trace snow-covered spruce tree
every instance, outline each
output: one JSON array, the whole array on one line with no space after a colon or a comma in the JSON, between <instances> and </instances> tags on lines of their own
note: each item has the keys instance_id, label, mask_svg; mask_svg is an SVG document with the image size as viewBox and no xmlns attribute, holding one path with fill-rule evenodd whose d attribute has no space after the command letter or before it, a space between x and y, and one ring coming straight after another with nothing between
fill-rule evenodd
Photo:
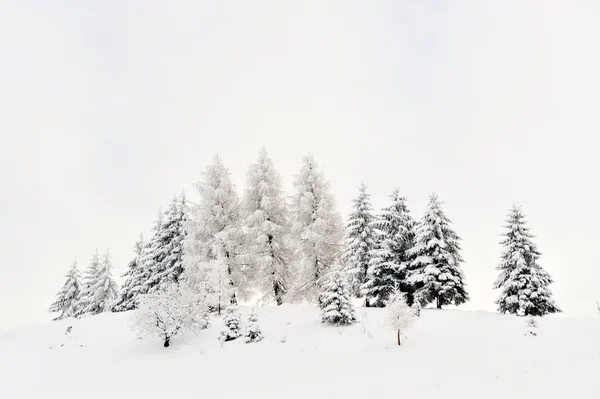
<instances>
[{"instance_id":1,"label":"snow-covered spruce tree","mask_svg":"<svg viewBox=\"0 0 600 399\"><path fill-rule=\"evenodd\" d=\"M387 308L388 314L387 325L397 331L397 341L398 345L401 345L401 333L411 325L414 321L415 314L412 308L406 303L405 294L396 289L390 298Z\"/></svg>"},{"instance_id":2,"label":"snow-covered spruce tree","mask_svg":"<svg viewBox=\"0 0 600 399\"><path fill-rule=\"evenodd\" d=\"M244 201L245 229L245 261L248 265L252 280L257 283L265 299L274 299L278 305L282 305L284 297L288 291L289 273L288 269L293 255L290 245L290 229L287 217L287 209L282 188L281 177L276 171L265 149L261 149L257 162L251 166L248 172Z\"/></svg>"},{"instance_id":3,"label":"snow-covered spruce tree","mask_svg":"<svg viewBox=\"0 0 600 399\"><path fill-rule=\"evenodd\" d=\"M549 313L561 312L552 299L552 293L548 287L554 280L538 263L541 254L532 240L533 236L526 224L525 217L520 208L516 205L510 210L507 220L506 231L503 235L504 239L501 243L503 247L500 263L497 268L501 271L494 285L494 289L501 289L501 293L496 303L500 312L505 313L522 314L526 316L543 316Z\"/></svg>"},{"instance_id":4,"label":"snow-covered spruce tree","mask_svg":"<svg viewBox=\"0 0 600 399\"><path fill-rule=\"evenodd\" d=\"M428 205L423 216L416 227L414 246L409 251L409 255L414 256L414 260L411 263L411 273L410 282L416 284L415 298L424 306L435 301L437 309L450 304L459 305L469 300L463 273L461 267L463 260L460 254L460 238L450 226L451 222L442 211L442 203L438 198L437 194L433 193L430 197Z\"/></svg>"},{"instance_id":5,"label":"snow-covered spruce tree","mask_svg":"<svg viewBox=\"0 0 600 399\"><path fill-rule=\"evenodd\" d=\"M258 316L255 310L252 308L247 324L245 331L245 339L246 343L257 342L261 341L264 337L263 333L258 324Z\"/></svg>"},{"instance_id":6,"label":"snow-covered spruce tree","mask_svg":"<svg viewBox=\"0 0 600 399\"><path fill-rule=\"evenodd\" d=\"M185 200L185 196L179 197L174 197L164 218L162 224L155 237L153 237L151 258L147 264L149 276L144 284L144 291L149 292L162 289L172 283L178 283L183 270L182 260L183 248L183 241L185 237L186 207Z\"/></svg>"},{"instance_id":7,"label":"snow-covered spruce tree","mask_svg":"<svg viewBox=\"0 0 600 399\"><path fill-rule=\"evenodd\" d=\"M56 313L60 313L54 320L58 320L70 317L75 317L78 313L78 308L80 300L81 290L81 278L80 273L77 267L77 262L75 261L72 265L69 271L65 277L65 282L63 286L56 296L56 299L49 309L49 312Z\"/></svg>"},{"instance_id":8,"label":"snow-covered spruce tree","mask_svg":"<svg viewBox=\"0 0 600 399\"><path fill-rule=\"evenodd\" d=\"M365 283L361 286L361 294L368 298L374 307L384 307L395 286L399 286L400 291L405 293L408 304L413 305L413 285L408 282L408 274L411 258L408 251L413 245L415 223L406 204L406 198L400 195L399 189L394 189L390 196L391 204L379 212L371 224L372 229L374 230L377 243L376 247L372 251Z\"/></svg>"},{"instance_id":9,"label":"snow-covered spruce tree","mask_svg":"<svg viewBox=\"0 0 600 399\"><path fill-rule=\"evenodd\" d=\"M223 342L230 341L236 339L242 335L241 315L237 305L231 305L225 309L224 316L224 330L221 331L219 339Z\"/></svg>"},{"instance_id":10,"label":"snow-covered spruce tree","mask_svg":"<svg viewBox=\"0 0 600 399\"><path fill-rule=\"evenodd\" d=\"M201 178L197 185L199 197L199 203L192 207L190 220L187 225L188 234L184 243L185 250L183 259L185 271L185 277L193 284L208 284L211 307L215 308L220 314L220 309L228 305L237 303L236 290L240 291L243 281L239 258L242 235L240 224L240 201L229 171L222 162L219 156L215 156L211 165L201 174Z\"/></svg>"},{"instance_id":11,"label":"snow-covered spruce tree","mask_svg":"<svg viewBox=\"0 0 600 399\"><path fill-rule=\"evenodd\" d=\"M189 331L195 332L206 327L206 308L204 300L205 296L190 287L185 283L179 284L172 283L159 290L140 296L138 309L133 315L130 321L131 328L142 336L156 336L163 340L163 347L169 347L173 337Z\"/></svg>"},{"instance_id":12,"label":"snow-covered spruce tree","mask_svg":"<svg viewBox=\"0 0 600 399\"><path fill-rule=\"evenodd\" d=\"M118 312L132 310L137 308L137 294L143 282L139 277L141 276L140 270L143 266L143 257L144 243L142 233L133 248L135 256L128 264L126 273L122 276L126 278L121 288L121 297L113 309L113 311Z\"/></svg>"},{"instance_id":13,"label":"snow-covered spruce tree","mask_svg":"<svg viewBox=\"0 0 600 399\"><path fill-rule=\"evenodd\" d=\"M108 251L107 251L100 264L96 282L90 288L90 294L85 312L87 314L97 314L111 310L119 297L118 285L113 278L111 270L112 269L112 265Z\"/></svg>"},{"instance_id":14,"label":"snow-covered spruce tree","mask_svg":"<svg viewBox=\"0 0 600 399\"><path fill-rule=\"evenodd\" d=\"M303 158L303 163L301 169L294 182L295 194L292 199L292 213L293 217L292 236L295 242L297 251L297 262L295 266L296 277L293 283L293 299L313 301L317 300L320 289L318 283L322 277L340 257L343 245L344 227L340 215L336 210L335 200L329 185L313 157L309 155Z\"/></svg>"},{"instance_id":15,"label":"snow-covered spruce tree","mask_svg":"<svg viewBox=\"0 0 600 399\"><path fill-rule=\"evenodd\" d=\"M321 311L321 319L323 323L328 323L336 325L349 325L356 321L352 304L350 290L347 280L348 276L346 272L342 271L340 267L336 267L323 277L319 300Z\"/></svg>"},{"instance_id":16,"label":"snow-covered spruce tree","mask_svg":"<svg viewBox=\"0 0 600 399\"><path fill-rule=\"evenodd\" d=\"M370 194L367 193L367 187L364 183L359 186L359 195L353 202L353 211L349 216L346 228L346 236L347 248L344 257L348 267L347 271L352 275L351 285L353 291L356 296L361 296L361 289L367 280L367 273L372 256L373 251L376 247L375 236L371 224L374 220L373 211L370 200ZM365 297L364 306L370 306L369 298Z\"/></svg>"},{"instance_id":17,"label":"snow-covered spruce tree","mask_svg":"<svg viewBox=\"0 0 600 399\"><path fill-rule=\"evenodd\" d=\"M96 249L85 272L82 282L82 289L79 302L77 306L77 314L78 316L82 315L86 313L93 293L91 288L97 283L100 267L100 256L97 248Z\"/></svg>"}]
</instances>

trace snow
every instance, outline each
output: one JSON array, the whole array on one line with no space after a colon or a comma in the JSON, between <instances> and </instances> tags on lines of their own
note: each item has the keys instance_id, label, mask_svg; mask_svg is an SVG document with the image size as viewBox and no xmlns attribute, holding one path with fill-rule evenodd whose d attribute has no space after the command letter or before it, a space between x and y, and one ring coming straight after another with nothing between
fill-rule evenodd
<instances>
[{"instance_id":1,"label":"snow","mask_svg":"<svg viewBox=\"0 0 600 399\"><path fill-rule=\"evenodd\" d=\"M527 336L525 318L511 315L453 310L424 309L402 339L402 346L397 346L395 332L385 325L387 309L357 308L358 323L349 326L335 327L320 323L319 308L307 305L285 305L278 307L256 307L265 340L247 346L242 339L222 344L217 340L224 323L213 315L210 328L197 334L174 338L170 348L164 348L160 339L138 339L128 325L133 312L106 313L77 320L67 319L43 325L26 327L0 332L0 398L42 397L47 398L105 398L109 394L117 398L199 398L358 398L376 397L433 398L596 398L600 389L600 380L597 375L600 360L600 317L576 318L562 316L538 318L537 337ZM240 307L245 322L251 308ZM71 334L65 335L67 326L72 326Z\"/></svg>"}]
</instances>

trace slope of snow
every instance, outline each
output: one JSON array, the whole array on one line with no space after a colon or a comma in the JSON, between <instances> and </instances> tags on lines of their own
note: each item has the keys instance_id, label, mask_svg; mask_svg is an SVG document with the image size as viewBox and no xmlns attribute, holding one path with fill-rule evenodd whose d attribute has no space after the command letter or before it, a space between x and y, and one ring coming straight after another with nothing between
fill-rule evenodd
<instances>
[{"instance_id":1,"label":"slope of snow","mask_svg":"<svg viewBox=\"0 0 600 399\"><path fill-rule=\"evenodd\" d=\"M384 325L386 309L357 309L358 324L348 327L330 327L320 323L318 309L309 306L286 305L257 309L265 340L247 345L241 340L222 344L217 340L223 321L213 316L211 328L197 335L174 339L170 348L163 348L159 339L139 339L127 328L131 313L103 314L79 320L69 319L45 325L22 328L0 332L0 398L41 397L80 398L112 397L121 398L202 398L358 398L381 397L416 398L596 398L600 396L600 318L546 318L539 320L538 337L526 336L525 318L482 312L469 312L453 310L426 310L405 336L401 347L396 346L396 334ZM244 319L249 315L249 309L242 308ZM65 335L66 326L72 326L71 334Z\"/></svg>"}]
</instances>

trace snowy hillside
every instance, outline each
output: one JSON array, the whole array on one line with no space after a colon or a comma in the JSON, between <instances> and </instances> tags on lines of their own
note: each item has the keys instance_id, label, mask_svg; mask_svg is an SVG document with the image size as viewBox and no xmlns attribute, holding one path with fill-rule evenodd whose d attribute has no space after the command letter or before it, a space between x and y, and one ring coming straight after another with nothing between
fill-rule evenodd
<instances>
[{"instance_id":1,"label":"snowy hillside","mask_svg":"<svg viewBox=\"0 0 600 399\"><path fill-rule=\"evenodd\" d=\"M259 343L245 344L242 339L222 344L217 340L223 322L215 316L211 320L211 327L197 335L174 339L170 348L163 348L161 340L137 339L127 325L132 312L114 314L106 313L79 320L68 319L53 323L0 332L0 397L124 398L372 398L597 398L600 394L600 318L547 317L539 321L538 336L526 336L525 318L490 313L447 310L424 310L421 317L407 333L402 346L397 347L395 333L384 325L386 309L357 309L358 323L349 327L329 327L320 323L318 309L307 306L285 305L258 309L259 322L266 338ZM71 334L65 335L67 326L72 326ZM243 308L244 319L250 310Z\"/></svg>"}]
</instances>

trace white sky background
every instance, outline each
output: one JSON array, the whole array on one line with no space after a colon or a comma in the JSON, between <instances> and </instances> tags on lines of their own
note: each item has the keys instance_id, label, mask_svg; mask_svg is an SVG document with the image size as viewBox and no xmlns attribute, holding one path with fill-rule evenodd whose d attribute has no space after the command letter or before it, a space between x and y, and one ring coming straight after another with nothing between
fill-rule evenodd
<instances>
[{"instance_id":1,"label":"white sky background","mask_svg":"<svg viewBox=\"0 0 600 399\"><path fill-rule=\"evenodd\" d=\"M499 241L506 212L514 201L522 205L543 255L541 264L556 278L552 287L558 304L569 314L593 312L600 297L600 264L597 247L599 218L598 159L600 68L600 5L593 1L466 1L458 2L382 1L290 2L18 1L0 0L0 178L3 184L0 199L0 327L48 320L46 311L75 256L84 269L95 247L112 250L116 276L123 273L140 230L147 234L159 208L184 189L192 200L197 199L192 184L217 151L232 171L241 193L245 180L245 170L265 145L289 188L302 156L311 151L326 171L345 217L361 180L368 184L376 207L384 206L391 188L399 186L418 218L431 192L435 189L446 203L445 209L463 240L464 268L472 300L462 308L493 310L496 293L491 288L500 251Z\"/></svg>"}]
</instances>

